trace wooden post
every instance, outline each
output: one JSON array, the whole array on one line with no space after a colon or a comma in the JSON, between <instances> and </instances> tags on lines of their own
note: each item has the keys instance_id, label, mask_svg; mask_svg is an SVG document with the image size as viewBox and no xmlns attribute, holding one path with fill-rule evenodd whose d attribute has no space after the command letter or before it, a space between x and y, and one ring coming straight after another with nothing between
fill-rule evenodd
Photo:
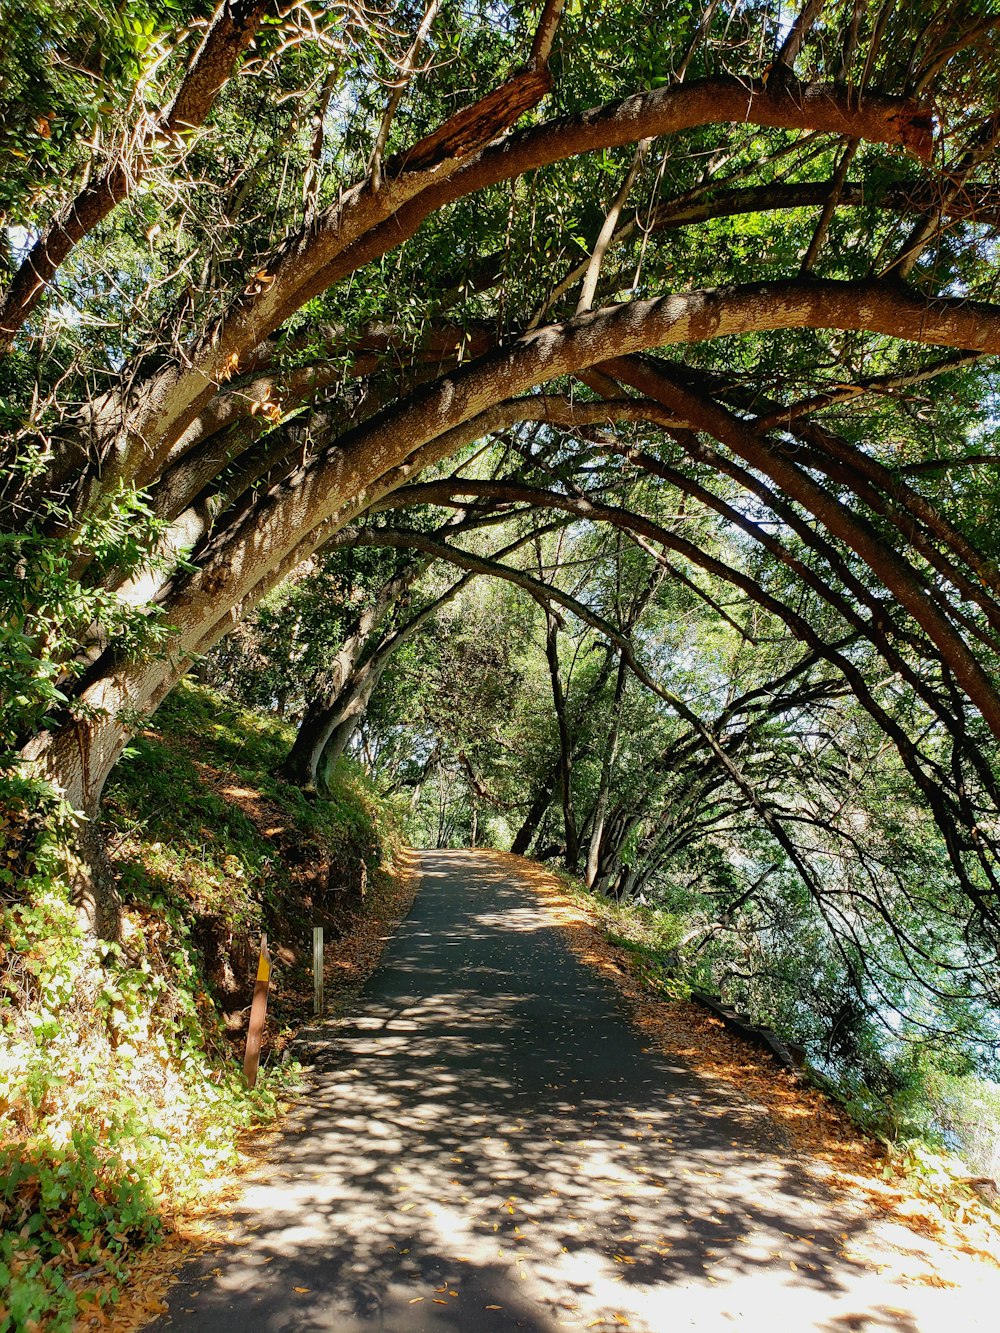
<instances>
[{"instance_id":1,"label":"wooden post","mask_svg":"<svg viewBox=\"0 0 1000 1333\"><path fill-rule=\"evenodd\" d=\"M253 1089L257 1079L261 1043L265 1019L271 971L271 962L265 934L261 934L259 960L252 1002L243 1069L248 1088Z\"/></svg>"},{"instance_id":2,"label":"wooden post","mask_svg":"<svg viewBox=\"0 0 1000 1333\"><path fill-rule=\"evenodd\" d=\"M313 962L314 984L314 1014L318 1017L322 1015L324 1006L324 972L323 927L313 927Z\"/></svg>"}]
</instances>

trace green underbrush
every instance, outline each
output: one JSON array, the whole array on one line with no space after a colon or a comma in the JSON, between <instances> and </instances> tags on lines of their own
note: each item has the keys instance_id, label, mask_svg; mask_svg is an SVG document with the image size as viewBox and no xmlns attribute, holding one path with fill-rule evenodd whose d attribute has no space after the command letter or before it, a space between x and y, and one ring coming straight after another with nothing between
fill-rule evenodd
<instances>
[{"instance_id":1,"label":"green underbrush","mask_svg":"<svg viewBox=\"0 0 1000 1333\"><path fill-rule=\"evenodd\" d=\"M308 1010L307 941L314 921L336 927L346 912L363 910L361 890L389 872L398 842L397 820L356 772L336 773L330 800L311 801L270 775L292 738L287 726L232 706L205 689L183 685L167 702L118 767L106 796L107 841L123 903L121 943L105 944L81 934L62 865L68 813L42 791L8 777L0 794L0 1308L0 1330L68 1330L90 1302L113 1303L124 1289L130 1258L155 1239L209 1178L236 1161L239 1136L275 1116L296 1078L295 1065L280 1060L289 1035ZM247 1092L241 1070L244 1025L261 932L267 933L276 966L264 1060L256 1090Z\"/></svg>"}]
</instances>

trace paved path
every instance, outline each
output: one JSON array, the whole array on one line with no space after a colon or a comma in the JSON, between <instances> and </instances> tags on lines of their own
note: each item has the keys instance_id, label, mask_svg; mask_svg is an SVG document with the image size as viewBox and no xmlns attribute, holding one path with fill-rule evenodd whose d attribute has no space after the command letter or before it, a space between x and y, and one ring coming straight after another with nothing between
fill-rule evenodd
<instances>
[{"instance_id":1,"label":"paved path","mask_svg":"<svg viewBox=\"0 0 1000 1333\"><path fill-rule=\"evenodd\" d=\"M271 1333L278 1330L408 1333L623 1328L663 1333L679 1329L914 1330L942 1327L977 1327L957 1292L900 1286L844 1260L843 1252L870 1219L825 1197L821 1184L785 1150L764 1113L642 1046L608 985L575 959L533 894L487 857L465 852L424 853L422 891L348 1020L319 1030L314 1089L295 1114L272 1166L251 1182L237 1219L236 1246L188 1266L156 1328L202 1333ZM898 1227L892 1264L918 1266L919 1242Z\"/></svg>"}]
</instances>

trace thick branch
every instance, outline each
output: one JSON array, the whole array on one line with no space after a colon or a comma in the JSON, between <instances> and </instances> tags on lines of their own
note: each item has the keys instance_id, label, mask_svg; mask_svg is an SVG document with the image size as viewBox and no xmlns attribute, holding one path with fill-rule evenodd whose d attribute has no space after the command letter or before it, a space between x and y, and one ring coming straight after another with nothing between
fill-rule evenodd
<instances>
[{"instance_id":1,"label":"thick branch","mask_svg":"<svg viewBox=\"0 0 1000 1333\"><path fill-rule=\"evenodd\" d=\"M1000 350L1000 309L976 303L945 299L930 301L892 285L800 279L707 292L682 294L595 311L532 334L455 372L366 424L311 461L228 534L227 543L182 593L177 612L186 624L197 626L195 642L209 629L196 605L214 617L223 586L235 604L297 550L303 559L329 532L327 526L344 505L365 507L377 498L371 483L400 466L413 451L493 409L496 401L529 390L536 384L642 348L771 328L812 327L866 328L929 343ZM531 399L506 411L531 411Z\"/></svg>"},{"instance_id":2,"label":"thick branch","mask_svg":"<svg viewBox=\"0 0 1000 1333\"><path fill-rule=\"evenodd\" d=\"M656 397L670 411L684 413L694 428L705 431L729 447L753 467L758 468L824 523L825 527L863 558L871 569L933 641L954 672L963 689L982 714L996 737L1000 740L1000 701L994 685L960 635L930 598L917 575L894 549L882 540L871 526L845 509L840 501L787 461L760 434L709 399L679 384L665 366L655 370L646 363L615 361L612 373L652 397Z\"/></svg>"},{"instance_id":3,"label":"thick branch","mask_svg":"<svg viewBox=\"0 0 1000 1333\"><path fill-rule=\"evenodd\" d=\"M178 627L178 657L205 649L232 624L234 607L251 604L346 521L413 476L415 467L490 432L497 414L516 420L531 405L509 401L541 384L610 359L653 347L766 329L816 327L872 330L925 343L1000 351L1000 311L997 307L951 299L928 300L905 289L875 282L843 283L807 279L669 296L588 313L562 325L544 328L443 378L340 440L304 466L228 532L217 549L206 552L205 564L165 602L166 618ZM81 692L81 699L107 711L110 720L91 729L107 733L93 742L104 763L119 751L128 729L117 717L124 710L145 709L173 682L161 663L120 667L103 663L104 676ZM55 746L40 739L31 752L58 765L57 751L77 744L69 731Z\"/></svg>"},{"instance_id":4,"label":"thick branch","mask_svg":"<svg viewBox=\"0 0 1000 1333\"><path fill-rule=\"evenodd\" d=\"M189 350L187 368L165 372L149 386L132 420L130 434L143 440L142 446L119 460L114 473L147 485L164 453L243 357L301 305L343 277L405 241L429 215L451 201L552 162L600 148L618 146L711 123L744 122L776 128L817 130L903 146L926 158L931 146L931 120L924 108L907 99L870 96L860 106L841 90L825 85L788 85L773 89L726 78L658 90L517 133L490 147L483 147L523 112L525 105L502 98L496 108L477 103L474 129L453 119L404 158L404 169L375 193L366 182L351 188L308 229L287 241L279 255L261 269L264 276L251 295L240 302L201 346ZM546 89L530 84L536 102ZM424 162L432 138L435 157Z\"/></svg>"}]
</instances>

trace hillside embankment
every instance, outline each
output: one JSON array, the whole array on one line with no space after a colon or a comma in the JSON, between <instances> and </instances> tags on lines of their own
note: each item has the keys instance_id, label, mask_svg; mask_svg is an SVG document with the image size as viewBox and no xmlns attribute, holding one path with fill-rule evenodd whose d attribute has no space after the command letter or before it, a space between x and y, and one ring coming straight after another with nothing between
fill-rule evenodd
<instances>
[{"instance_id":1,"label":"hillside embankment","mask_svg":"<svg viewBox=\"0 0 1000 1333\"><path fill-rule=\"evenodd\" d=\"M329 799L310 799L273 775L292 738L286 724L236 708L207 689L185 684L173 694L131 746L106 791L104 834L124 909L121 943L112 945L81 935L58 853L60 815L12 786L0 808L3 878L0 884L0 1331L64 1330L73 1327L130 1327L157 1307L156 1290L215 1190L287 1105L298 1081L288 1042L312 1011L311 926L325 926L330 990L348 989L371 970L390 926L407 908L414 888L394 813L360 774L344 766L334 777ZM261 935L266 933L275 967L259 1082L249 1093L240 1073L247 1017Z\"/></svg>"}]
</instances>

